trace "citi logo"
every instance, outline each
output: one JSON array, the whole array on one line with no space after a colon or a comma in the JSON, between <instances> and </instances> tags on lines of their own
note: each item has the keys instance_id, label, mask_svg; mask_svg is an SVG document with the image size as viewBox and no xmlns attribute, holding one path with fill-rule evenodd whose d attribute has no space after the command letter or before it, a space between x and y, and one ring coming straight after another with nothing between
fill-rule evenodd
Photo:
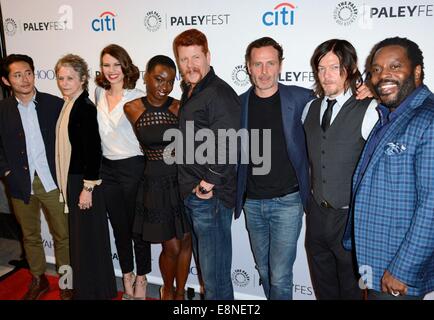
<instances>
[{"instance_id":1,"label":"citi logo","mask_svg":"<svg viewBox=\"0 0 434 320\"><path fill-rule=\"evenodd\" d=\"M286 26L290 25L294 25L295 21L295 12L296 6L290 3L280 3L274 7L273 11L269 11L264 13L262 17L262 21L264 25L269 26L277 26L282 25Z\"/></svg>"},{"instance_id":2,"label":"citi logo","mask_svg":"<svg viewBox=\"0 0 434 320\"><path fill-rule=\"evenodd\" d=\"M97 32L104 31L115 31L116 29L116 22L115 17L117 16L113 13L108 11L104 11L106 12L101 13L98 18L94 19L91 24L92 25L92 29Z\"/></svg>"}]
</instances>

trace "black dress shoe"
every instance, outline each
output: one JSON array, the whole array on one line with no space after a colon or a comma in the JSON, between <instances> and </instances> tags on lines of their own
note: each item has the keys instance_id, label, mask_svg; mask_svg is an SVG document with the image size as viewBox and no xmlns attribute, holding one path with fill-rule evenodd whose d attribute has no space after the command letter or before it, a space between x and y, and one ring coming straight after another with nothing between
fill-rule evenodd
<instances>
[{"instance_id":1,"label":"black dress shoe","mask_svg":"<svg viewBox=\"0 0 434 320\"><path fill-rule=\"evenodd\" d=\"M63 300L72 300L73 298L73 290L71 289L60 289L60 299Z\"/></svg>"},{"instance_id":2,"label":"black dress shoe","mask_svg":"<svg viewBox=\"0 0 434 320\"><path fill-rule=\"evenodd\" d=\"M43 275L39 276L34 276L32 277L32 281L27 292L26 293L23 297L22 300L37 300L45 293L49 290L49 284L48 280L45 275L44 273Z\"/></svg>"},{"instance_id":3,"label":"black dress shoe","mask_svg":"<svg viewBox=\"0 0 434 320\"><path fill-rule=\"evenodd\" d=\"M29 265L26 259L23 259L19 260L12 260L8 262L8 264L14 266L18 269L22 268L29 269Z\"/></svg>"}]
</instances>

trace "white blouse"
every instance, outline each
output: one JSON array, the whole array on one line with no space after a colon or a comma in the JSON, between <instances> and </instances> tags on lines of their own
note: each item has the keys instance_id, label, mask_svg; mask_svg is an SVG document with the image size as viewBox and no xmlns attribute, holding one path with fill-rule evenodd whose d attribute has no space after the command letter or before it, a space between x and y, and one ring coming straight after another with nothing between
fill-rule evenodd
<instances>
[{"instance_id":1,"label":"white blouse","mask_svg":"<svg viewBox=\"0 0 434 320\"><path fill-rule=\"evenodd\" d=\"M95 100L97 107L97 117L102 147L103 156L111 160L117 160L124 159L140 155L143 155L138 141L133 130L133 128L126 116L123 109L125 103L145 96L145 93L139 89L124 89L123 96L117 105L109 113L109 108L106 96L106 90L98 86L95 91Z\"/></svg>"}]
</instances>

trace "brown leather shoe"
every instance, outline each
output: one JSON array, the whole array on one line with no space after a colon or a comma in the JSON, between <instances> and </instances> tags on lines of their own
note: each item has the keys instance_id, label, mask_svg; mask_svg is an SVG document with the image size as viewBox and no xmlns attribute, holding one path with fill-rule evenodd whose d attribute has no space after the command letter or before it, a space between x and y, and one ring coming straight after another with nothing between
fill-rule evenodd
<instances>
[{"instance_id":1,"label":"brown leather shoe","mask_svg":"<svg viewBox=\"0 0 434 320\"><path fill-rule=\"evenodd\" d=\"M23 297L22 300L36 300L38 299L45 293L49 290L49 284L48 280L45 275L44 273L43 275L39 276L32 276L32 281L27 292L26 293Z\"/></svg>"},{"instance_id":2,"label":"brown leather shoe","mask_svg":"<svg viewBox=\"0 0 434 320\"><path fill-rule=\"evenodd\" d=\"M63 300L72 300L73 296L73 290L71 289L60 289L60 299Z\"/></svg>"}]
</instances>

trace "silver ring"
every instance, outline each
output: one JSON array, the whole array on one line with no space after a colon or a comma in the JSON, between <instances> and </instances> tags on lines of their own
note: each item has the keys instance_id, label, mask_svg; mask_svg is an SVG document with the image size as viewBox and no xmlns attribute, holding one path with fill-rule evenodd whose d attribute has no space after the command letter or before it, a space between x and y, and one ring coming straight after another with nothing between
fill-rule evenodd
<instances>
[{"instance_id":1,"label":"silver ring","mask_svg":"<svg viewBox=\"0 0 434 320\"><path fill-rule=\"evenodd\" d=\"M392 289L391 294L396 297L400 295L400 292L398 291L393 291Z\"/></svg>"}]
</instances>

